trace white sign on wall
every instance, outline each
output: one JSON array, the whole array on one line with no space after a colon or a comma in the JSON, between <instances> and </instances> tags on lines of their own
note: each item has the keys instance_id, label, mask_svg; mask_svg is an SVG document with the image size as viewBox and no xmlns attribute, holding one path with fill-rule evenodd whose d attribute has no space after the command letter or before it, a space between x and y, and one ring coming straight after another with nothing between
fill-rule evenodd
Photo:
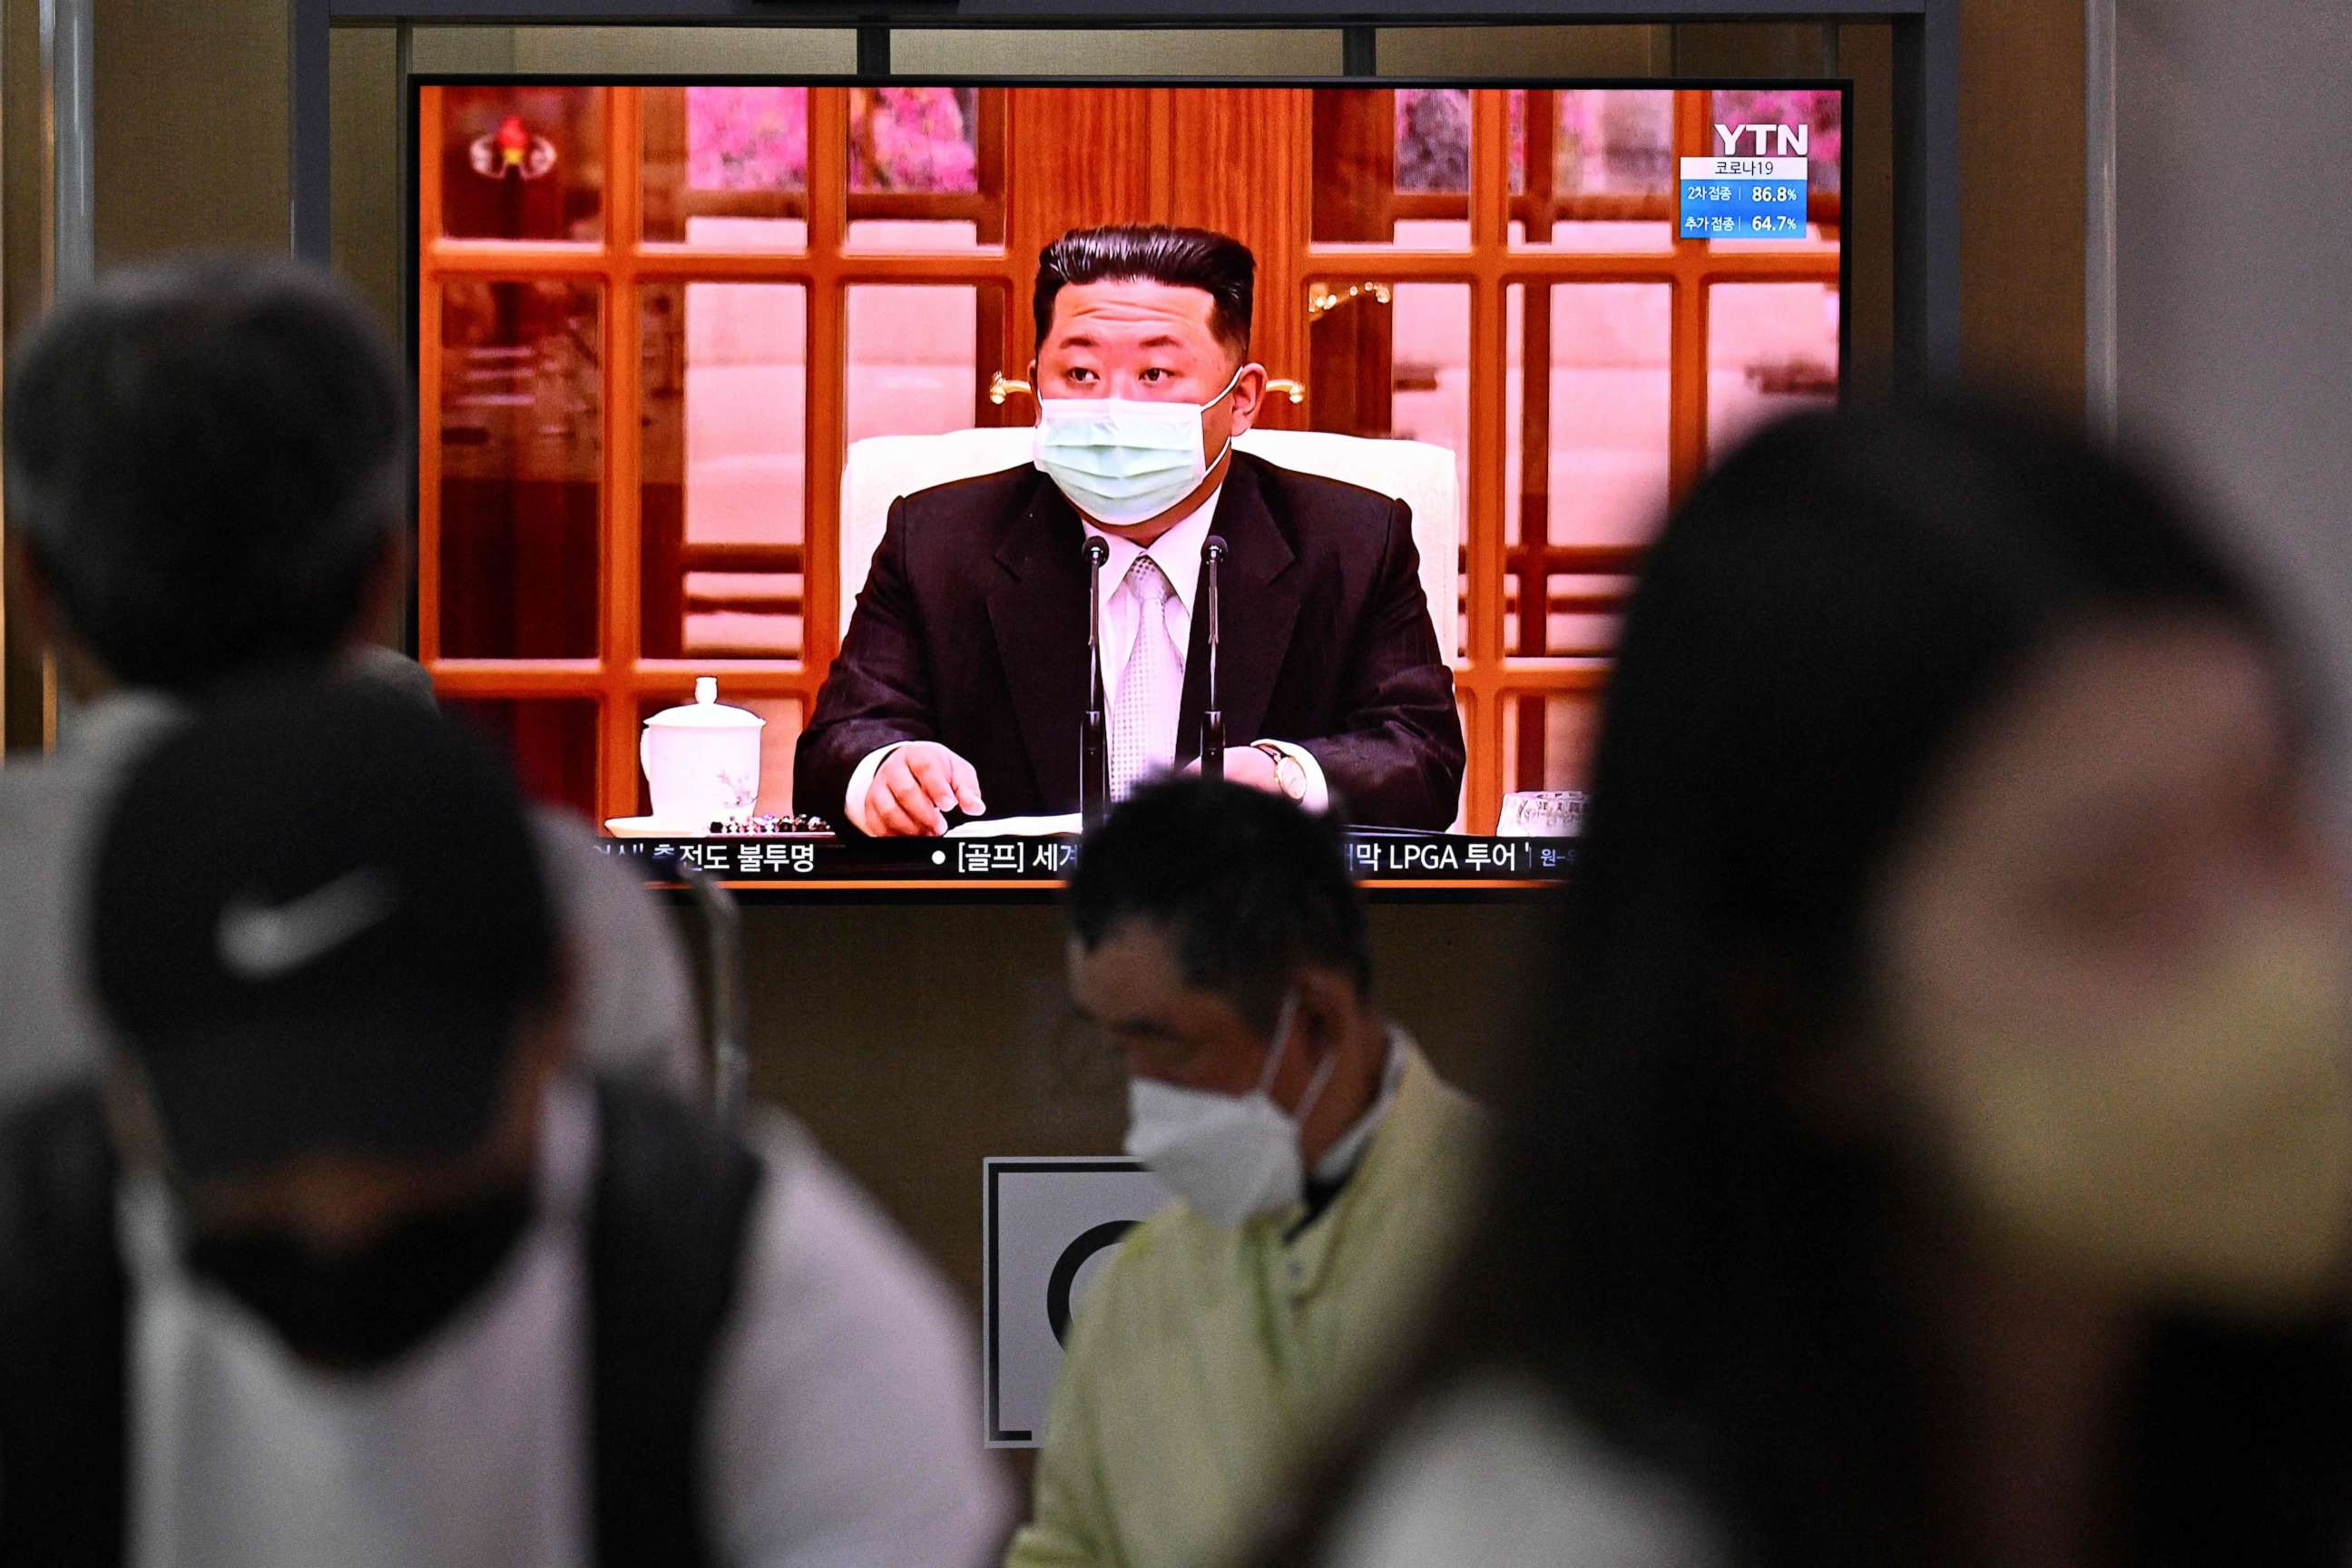
<instances>
[{"instance_id":1,"label":"white sign on wall","mask_svg":"<svg viewBox=\"0 0 2352 1568\"><path fill-rule=\"evenodd\" d=\"M1136 1161L1121 1157L999 1158L983 1161L983 1361L986 1441L989 1447L1035 1447L1040 1441L1074 1310L1129 1229L1171 1201L1167 1190Z\"/></svg>"}]
</instances>

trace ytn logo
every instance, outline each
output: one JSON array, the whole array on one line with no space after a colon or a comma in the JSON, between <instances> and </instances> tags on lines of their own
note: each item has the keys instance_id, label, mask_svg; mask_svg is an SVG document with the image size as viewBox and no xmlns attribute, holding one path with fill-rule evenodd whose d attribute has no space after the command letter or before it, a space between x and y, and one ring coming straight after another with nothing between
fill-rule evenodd
<instances>
[{"instance_id":1,"label":"ytn logo","mask_svg":"<svg viewBox=\"0 0 2352 1568\"><path fill-rule=\"evenodd\" d=\"M1717 123L1714 127L1724 156L1741 155L1741 142L1752 138L1754 145L1751 156L1804 157L1809 155L1810 127L1806 125L1745 124L1730 125Z\"/></svg>"}]
</instances>

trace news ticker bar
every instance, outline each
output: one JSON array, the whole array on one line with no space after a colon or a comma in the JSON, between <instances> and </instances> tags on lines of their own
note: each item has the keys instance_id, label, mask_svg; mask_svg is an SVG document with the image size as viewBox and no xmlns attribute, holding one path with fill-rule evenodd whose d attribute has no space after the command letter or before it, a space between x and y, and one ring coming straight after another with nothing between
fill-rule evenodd
<instances>
[{"instance_id":1,"label":"news ticker bar","mask_svg":"<svg viewBox=\"0 0 2352 1568\"><path fill-rule=\"evenodd\" d=\"M1723 240L1802 238L1807 232L1809 161L1803 157L1686 157L1680 160L1680 234L1682 237Z\"/></svg>"},{"instance_id":2,"label":"news ticker bar","mask_svg":"<svg viewBox=\"0 0 2352 1568\"><path fill-rule=\"evenodd\" d=\"M846 839L825 835L656 838L603 839L607 854L643 864L646 880L669 880L656 862L675 856L731 882L779 885L840 882L973 884L1063 879L1075 864L1079 842L1074 837L998 838ZM1573 839L1363 833L1347 836L1349 862L1360 880L1383 882L1434 884L1548 882L1564 879L1573 858Z\"/></svg>"}]
</instances>

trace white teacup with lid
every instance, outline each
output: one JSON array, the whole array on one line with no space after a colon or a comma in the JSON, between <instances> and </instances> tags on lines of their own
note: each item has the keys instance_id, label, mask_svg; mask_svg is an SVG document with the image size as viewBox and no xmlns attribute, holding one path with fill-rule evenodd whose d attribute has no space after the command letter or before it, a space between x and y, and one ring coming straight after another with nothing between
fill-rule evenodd
<instances>
[{"instance_id":1,"label":"white teacup with lid","mask_svg":"<svg viewBox=\"0 0 2352 1568\"><path fill-rule=\"evenodd\" d=\"M758 797L762 719L752 711L718 702L715 677L697 678L694 703L669 708L646 719L639 753L650 790L653 823L673 831L701 833L714 822L750 815Z\"/></svg>"}]
</instances>

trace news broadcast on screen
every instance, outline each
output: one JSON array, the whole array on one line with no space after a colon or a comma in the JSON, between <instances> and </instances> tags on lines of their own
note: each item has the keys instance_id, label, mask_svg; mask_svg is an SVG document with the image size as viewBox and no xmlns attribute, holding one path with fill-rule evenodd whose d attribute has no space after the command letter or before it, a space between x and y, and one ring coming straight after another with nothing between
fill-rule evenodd
<instances>
[{"instance_id":1,"label":"news broadcast on screen","mask_svg":"<svg viewBox=\"0 0 2352 1568\"><path fill-rule=\"evenodd\" d=\"M1674 88L1563 82L1478 88L468 80L424 83L414 97L419 460L416 646L443 700L508 746L531 792L598 822L616 856L681 856L730 882L821 889L1051 887L1067 874L1084 827L1153 775L1198 769L1339 816L1358 876L1374 890L1491 890L1557 881L1571 868L1592 732L1617 627L1664 510L1730 441L1780 414L1837 402L1845 352L1848 87L1833 81Z\"/></svg>"}]
</instances>

